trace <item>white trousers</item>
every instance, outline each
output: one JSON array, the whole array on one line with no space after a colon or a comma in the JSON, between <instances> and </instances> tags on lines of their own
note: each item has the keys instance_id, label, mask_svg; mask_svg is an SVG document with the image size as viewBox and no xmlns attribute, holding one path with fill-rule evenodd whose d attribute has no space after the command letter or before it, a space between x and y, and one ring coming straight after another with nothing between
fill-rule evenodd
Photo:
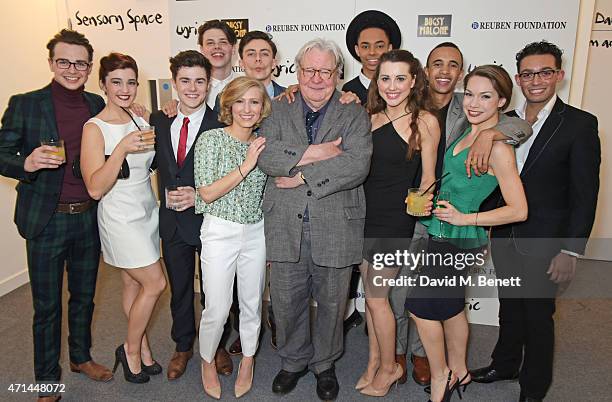
<instances>
[{"instance_id":1,"label":"white trousers","mask_svg":"<svg viewBox=\"0 0 612 402\"><path fill-rule=\"evenodd\" d=\"M236 276L240 314L240 337L244 356L253 356L257 350L261 323L262 300L265 282L266 251L263 220L254 224L241 224L225 220L205 213L201 229L202 250L200 255L203 280L203 289L205 296L205 306L201 317L199 335L200 354L203 359L210 363L212 362L223 332L223 327L227 319L232 302L234 280Z\"/></svg>"}]
</instances>

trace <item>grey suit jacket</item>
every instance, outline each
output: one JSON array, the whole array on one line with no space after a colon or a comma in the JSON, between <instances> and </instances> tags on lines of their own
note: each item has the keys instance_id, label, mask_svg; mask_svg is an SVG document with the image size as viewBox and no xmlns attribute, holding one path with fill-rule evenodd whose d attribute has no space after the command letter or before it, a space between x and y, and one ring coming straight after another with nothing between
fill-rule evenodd
<instances>
[{"instance_id":1,"label":"grey suit jacket","mask_svg":"<svg viewBox=\"0 0 612 402\"><path fill-rule=\"evenodd\" d=\"M456 139L462 135L469 126L469 123L463 110L462 104L464 95L461 93L454 93L450 103L446 121L446 147L447 149ZM519 144L526 140L532 133L532 129L529 123L517 117L510 117L500 112L498 125L494 127L508 138L507 143L514 145Z\"/></svg>"},{"instance_id":2,"label":"grey suit jacket","mask_svg":"<svg viewBox=\"0 0 612 402\"><path fill-rule=\"evenodd\" d=\"M342 154L334 158L299 167L295 167L308 147L301 96L296 97L295 102L289 105L285 99L273 102L271 116L264 120L260 132L266 139L266 145L258 160L258 167L269 176L262 207L264 213L267 254L267 260L281 262L295 262L299 261L304 211L308 208L310 223L312 257L315 264L330 267L344 267L361 262L366 205L362 184L368 174L372 150L371 127L369 118L364 108L354 103L345 105L339 103L339 91L334 92L316 138L316 143L327 142L342 137ZM302 172L308 184L292 189L278 189L273 181L275 177L296 175L298 171Z\"/></svg>"}]
</instances>

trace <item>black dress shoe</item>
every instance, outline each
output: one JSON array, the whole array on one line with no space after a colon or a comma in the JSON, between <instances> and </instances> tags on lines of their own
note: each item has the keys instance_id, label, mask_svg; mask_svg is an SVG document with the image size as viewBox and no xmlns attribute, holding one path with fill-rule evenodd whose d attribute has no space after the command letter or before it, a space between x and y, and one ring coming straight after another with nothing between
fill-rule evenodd
<instances>
[{"instance_id":1,"label":"black dress shoe","mask_svg":"<svg viewBox=\"0 0 612 402\"><path fill-rule=\"evenodd\" d=\"M516 372L510 374L502 373L495 369L490 366L485 367L469 371L471 374L472 381L480 383L490 383L498 381L512 381L518 379L520 373Z\"/></svg>"},{"instance_id":2,"label":"black dress shoe","mask_svg":"<svg viewBox=\"0 0 612 402\"><path fill-rule=\"evenodd\" d=\"M299 379L308 373L308 368L306 368L301 371L297 372L292 372L281 370L279 372L273 380L272 389L273 392L279 394L286 394L290 392L295 388L297 384Z\"/></svg>"},{"instance_id":3,"label":"black dress shoe","mask_svg":"<svg viewBox=\"0 0 612 402\"><path fill-rule=\"evenodd\" d=\"M352 314L347 318L345 319L343 324L344 334L346 334L350 329L358 326L362 324L363 323L363 319L357 310L354 310Z\"/></svg>"},{"instance_id":4,"label":"black dress shoe","mask_svg":"<svg viewBox=\"0 0 612 402\"><path fill-rule=\"evenodd\" d=\"M519 402L541 402L544 400L539 398L534 398L528 397L521 391L519 398Z\"/></svg>"},{"instance_id":5,"label":"black dress shoe","mask_svg":"<svg viewBox=\"0 0 612 402\"><path fill-rule=\"evenodd\" d=\"M334 366L329 369L324 371L317 375L317 385L316 389L318 397L322 400L327 401L334 400L337 398L339 391L339 385L336 376Z\"/></svg>"}]
</instances>

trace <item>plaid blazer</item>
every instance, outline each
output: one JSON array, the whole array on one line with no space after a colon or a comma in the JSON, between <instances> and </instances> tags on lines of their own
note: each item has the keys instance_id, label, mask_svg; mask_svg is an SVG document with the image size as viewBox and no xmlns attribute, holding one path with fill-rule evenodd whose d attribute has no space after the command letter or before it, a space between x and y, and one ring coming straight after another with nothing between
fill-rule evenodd
<instances>
[{"instance_id":1,"label":"plaid blazer","mask_svg":"<svg viewBox=\"0 0 612 402\"><path fill-rule=\"evenodd\" d=\"M0 132L0 175L20 180L16 187L17 193L17 199L14 220L21 236L27 239L35 238L41 232L52 217L57 206L65 171L68 167L64 164L57 169L42 169L32 173L24 172L25 158L36 148L40 146L41 139L58 138L58 134L51 92L51 84L41 89L27 93L12 96L9 101L8 107L2 118ZM103 109L105 104L103 99L95 94L84 92L83 96L88 105L92 116L96 115Z\"/></svg>"}]
</instances>

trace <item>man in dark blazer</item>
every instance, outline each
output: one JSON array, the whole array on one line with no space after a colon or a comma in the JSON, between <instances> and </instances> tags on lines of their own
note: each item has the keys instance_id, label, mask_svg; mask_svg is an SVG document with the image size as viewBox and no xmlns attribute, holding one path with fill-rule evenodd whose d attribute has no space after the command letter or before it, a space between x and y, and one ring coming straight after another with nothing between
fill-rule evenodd
<instances>
[{"instance_id":1,"label":"man in dark blazer","mask_svg":"<svg viewBox=\"0 0 612 402\"><path fill-rule=\"evenodd\" d=\"M316 38L302 46L296 57L300 95L290 104L285 100L273 102L271 116L264 120L261 131L266 140L266 147L259 157L258 167L269 176L262 205L265 221L267 259L271 261L271 293L276 321L278 348L282 368L273 381L273 392L280 394L292 392L301 376L312 370L317 378L317 395L324 400L335 400L339 390L334 363L343 353L343 321L352 266L361 261L365 215L365 197L362 184L368 174L372 149L369 118L364 108L356 104L343 105L339 101L340 94L335 89L343 63L341 52L334 42ZM309 305L311 295L317 303L317 314L310 330Z\"/></svg>"},{"instance_id":2,"label":"man in dark blazer","mask_svg":"<svg viewBox=\"0 0 612 402\"><path fill-rule=\"evenodd\" d=\"M204 131L222 126L217 120L217 115L205 104L211 71L211 64L201 53L192 50L180 52L169 60L173 86L179 97L178 114L172 118L167 117L162 111L151 113L150 124L156 127L157 139L155 143L159 190L161 203L159 211L159 230L162 241L163 255L171 289L171 310L173 321L171 335L177 347L168 367L167 375L170 380L178 378L184 373L188 360L193 356L193 345L196 335L193 282L196 264L201 249L200 234L202 215L196 215L194 210L195 194L193 155L192 149L199 135Z\"/></svg>"},{"instance_id":3,"label":"man in dark blazer","mask_svg":"<svg viewBox=\"0 0 612 402\"><path fill-rule=\"evenodd\" d=\"M103 109L104 101L100 96L84 91L84 86L91 71L93 48L83 34L63 29L46 44L49 51L48 63L53 75L52 83L41 89L12 97L2 119L0 134L0 174L18 180L15 222L21 236L26 239L27 259L34 310L33 334L35 378L37 382L59 383L61 376L59 361L61 344L62 290L64 267L66 266L70 296L68 311L70 369L74 372L82 372L94 380L109 381L113 374L106 368L94 362L91 357L91 324L94 306L94 296L99 262L100 246L97 225L96 204L89 196L82 180L73 168L75 157L79 155L83 123ZM58 149L40 143L49 140L63 140L66 158L54 154ZM58 395L40 393L40 400L58 400Z\"/></svg>"},{"instance_id":4,"label":"man in dark blazer","mask_svg":"<svg viewBox=\"0 0 612 402\"><path fill-rule=\"evenodd\" d=\"M484 383L519 378L521 390L519 401L540 401L544 399L552 381L554 345L554 328L555 296L559 285L565 286L574 276L577 256L583 255L594 220L599 187L600 145L597 120L595 116L566 104L556 94L556 85L564 79L564 72L561 65L562 51L553 44L544 41L528 44L516 55L518 75L514 76L526 99L525 104L514 113L531 124L534 132L531 138L516 149L517 163L528 201L529 215L525 222L493 228L492 254L497 276L501 278L520 277L521 288L500 289L499 337L489 366L472 371L472 380Z\"/></svg>"}]
</instances>

